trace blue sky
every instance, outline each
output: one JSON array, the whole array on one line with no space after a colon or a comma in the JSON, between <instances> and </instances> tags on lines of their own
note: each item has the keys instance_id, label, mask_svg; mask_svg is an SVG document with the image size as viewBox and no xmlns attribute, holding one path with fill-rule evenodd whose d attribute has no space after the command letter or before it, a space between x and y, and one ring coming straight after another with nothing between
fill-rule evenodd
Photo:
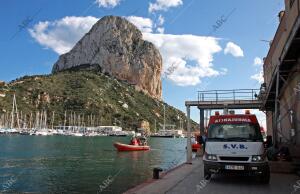
<instances>
[{"instance_id":1,"label":"blue sky","mask_svg":"<svg viewBox=\"0 0 300 194\"><path fill-rule=\"evenodd\" d=\"M227 0L223 1L217 0L99 0L28 0L24 1L18 0L2 0L0 4L0 21L2 29L0 33L0 64L1 68L0 75L0 80L10 81L23 75L48 74L61 53L68 50L81 35L85 33L96 20L106 15L115 15L127 17L131 21L141 27L146 39L154 41L162 53L164 61L164 72L174 63L176 67L171 75L163 76L163 100L170 104L185 111L184 100L197 100L197 90L248 88L259 88L260 84L253 76L259 77L261 69L261 60L267 53L270 44L259 40L271 40L275 33L278 23L277 13L284 8L283 0ZM66 24L66 20L81 24L76 27ZM196 108L192 113L192 118L199 120ZM168 50L170 42L175 43L175 49ZM43 30L39 28L42 24L47 26ZM220 21L230 14L226 21ZM214 28L219 23L218 27L212 32ZM254 61L256 57L256 65Z\"/></svg>"}]
</instances>

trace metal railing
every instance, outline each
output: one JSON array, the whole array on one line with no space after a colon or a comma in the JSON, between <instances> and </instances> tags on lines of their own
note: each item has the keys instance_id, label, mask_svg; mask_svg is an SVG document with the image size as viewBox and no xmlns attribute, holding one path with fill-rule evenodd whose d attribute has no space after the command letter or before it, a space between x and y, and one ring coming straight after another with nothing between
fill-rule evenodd
<instances>
[{"instance_id":1,"label":"metal railing","mask_svg":"<svg viewBox=\"0 0 300 194\"><path fill-rule=\"evenodd\" d=\"M233 90L212 90L202 91L198 91L198 101L201 102L215 102L217 103L221 101L233 101L233 103L243 100L247 100L252 101L257 100L258 95L260 90L258 89L237 89Z\"/></svg>"}]
</instances>

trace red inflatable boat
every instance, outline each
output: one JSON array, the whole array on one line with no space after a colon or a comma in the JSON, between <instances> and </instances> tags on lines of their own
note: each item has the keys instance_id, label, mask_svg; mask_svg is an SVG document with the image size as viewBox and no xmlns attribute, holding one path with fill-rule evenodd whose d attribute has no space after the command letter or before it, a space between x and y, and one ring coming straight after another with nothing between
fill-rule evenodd
<instances>
[{"instance_id":1,"label":"red inflatable boat","mask_svg":"<svg viewBox=\"0 0 300 194\"><path fill-rule=\"evenodd\" d=\"M201 145L197 143L193 143L195 144L192 144L192 151L195 152L196 152L198 148L201 149Z\"/></svg>"},{"instance_id":2,"label":"red inflatable boat","mask_svg":"<svg viewBox=\"0 0 300 194\"><path fill-rule=\"evenodd\" d=\"M115 141L114 146L118 151L143 151L150 150L150 146L145 146L147 145L143 146L135 145L124 144L117 142L116 143Z\"/></svg>"}]
</instances>

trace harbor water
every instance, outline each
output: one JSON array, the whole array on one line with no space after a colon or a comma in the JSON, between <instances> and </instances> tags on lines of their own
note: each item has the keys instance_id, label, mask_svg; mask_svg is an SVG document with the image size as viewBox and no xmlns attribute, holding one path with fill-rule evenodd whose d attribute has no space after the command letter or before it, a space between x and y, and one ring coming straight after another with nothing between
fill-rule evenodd
<instances>
[{"instance_id":1,"label":"harbor water","mask_svg":"<svg viewBox=\"0 0 300 194\"><path fill-rule=\"evenodd\" d=\"M121 193L139 184L152 177L152 171L154 167L160 167L166 170L171 169L184 162L186 158L186 139L182 138L149 138L148 143L151 147L151 151L133 152L117 152L113 146L113 142L117 141L125 143L129 143L130 137L83 137L61 136L30 136L13 135L9 136L0 136L0 193L5 192L13 193L17 192L28 193Z\"/></svg>"}]
</instances>

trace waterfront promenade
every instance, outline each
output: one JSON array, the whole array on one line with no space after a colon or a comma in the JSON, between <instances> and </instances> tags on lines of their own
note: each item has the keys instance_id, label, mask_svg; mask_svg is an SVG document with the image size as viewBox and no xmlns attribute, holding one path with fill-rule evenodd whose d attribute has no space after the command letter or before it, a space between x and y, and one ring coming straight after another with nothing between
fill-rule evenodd
<instances>
[{"instance_id":1,"label":"waterfront promenade","mask_svg":"<svg viewBox=\"0 0 300 194\"><path fill-rule=\"evenodd\" d=\"M266 185L260 183L253 177L239 176L229 175L231 176L219 175L214 175L211 180L206 181L203 177L203 165L202 158L197 158L193 160L193 164L184 164L165 174L158 180L150 180L124 193L127 194L164 194L162 193L171 194L186 194L184 193L193 194L201 193L210 194L223 194L227 193L234 194L263 194L268 193L277 194L300 193L299 177L292 174L276 173L272 173L270 184Z\"/></svg>"}]
</instances>

